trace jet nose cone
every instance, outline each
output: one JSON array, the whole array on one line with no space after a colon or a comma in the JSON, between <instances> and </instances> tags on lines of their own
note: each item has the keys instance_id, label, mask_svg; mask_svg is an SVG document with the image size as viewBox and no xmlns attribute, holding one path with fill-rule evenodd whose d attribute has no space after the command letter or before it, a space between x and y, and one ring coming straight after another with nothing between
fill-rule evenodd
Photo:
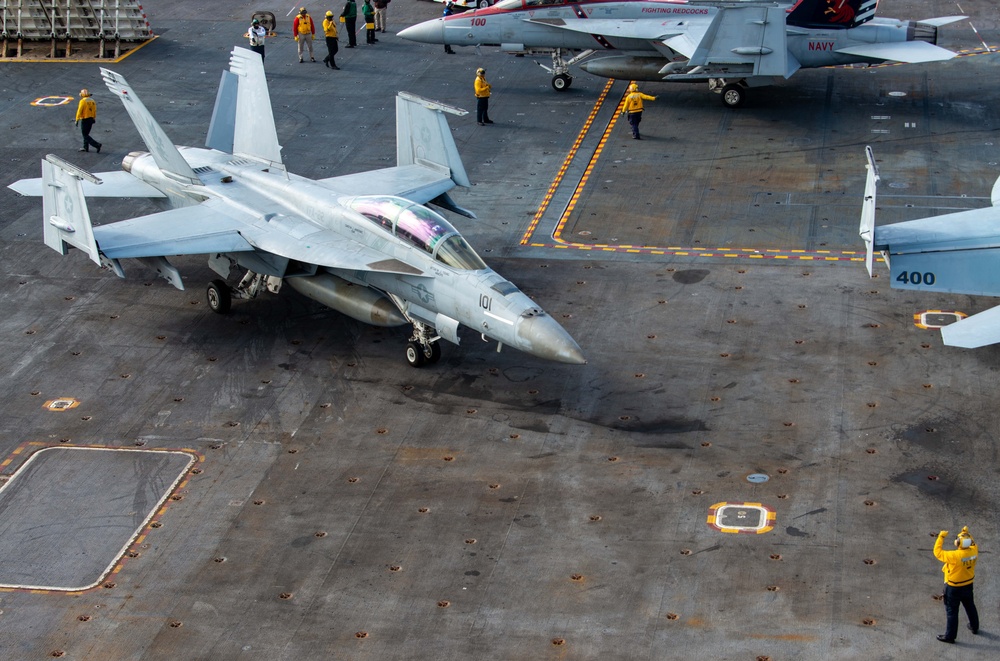
<instances>
[{"instance_id":1,"label":"jet nose cone","mask_svg":"<svg viewBox=\"0 0 1000 661\"><path fill-rule=\"evenodd\" d=\"M407 28L397 33L398 37L417 42L433 44L439 44L443 43L444 26L444 20L440 18L421 23Z\"/></svg>"},{"instance_id":2,"label":"jet nose cone","mask_svg":"<svg viewBox=\"0 0 1000 661\"><path fill-rule=\"evenodd\" d=\"M522 318L516 329L519 349L536 356L554 361L571 364L587 364L578 343L553 319L546 314Z\"/></svg>"}]
</instances>

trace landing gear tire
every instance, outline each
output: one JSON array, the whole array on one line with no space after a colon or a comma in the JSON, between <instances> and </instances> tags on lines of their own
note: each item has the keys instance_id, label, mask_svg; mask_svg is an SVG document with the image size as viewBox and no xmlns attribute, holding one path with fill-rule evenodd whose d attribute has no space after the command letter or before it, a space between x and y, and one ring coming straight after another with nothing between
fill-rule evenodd
<instances>
[{"instance_id":1,"label":"landing gear tire","mask_svg":"<svg viewBox=\"0 0 1000 661\"><path fill-rule=\"evenodd\" d=\"M428 361L421 346L416 342L407 342L406 351L406 358L411 367L421 367Z\"/></svg>"},{"instance_id":2,"label":"landing gear tire","mask_svg":"<svg viewBox=\"0 0 1000 661\"><path fill-rule=\"evenodd\" d=\"M476 4L477 8L486 8L490 6L491 6L491 0L478 0Z\"/></svg>"},{"instance_id":3,"label":"landing gear tire","mask_svg":"<svg viewBox=\"0 0 1000 661\"><path fill-rule=\"evenodd\" d=\"M406 358L408 363L413 367L421 367L425 365L437 363L441 357L441 348L437 342L432 343L426 348L418 342L414 341L409 341L406 347Z\"/></svg>"},{"instance_id":4,"label":"landing gear tire","mask_svg":"<svg viewBox=\"0 0 1000 661\"><path fill-rule=\"evenodd\" d=\"M738 83L729 83L724 86L721 95L722 102L727 107L735 109L741 107L744 103L746 99L746 88L742 85Z\"/></svg>"},{"instance_id":5,"label":"landing gear tire","mask_svg":"<svg viewBox=\"0 0 1000 661\"><path fill-rule=\"evenodd\" d=\"M565 74L560 74L553 77L551 83L553 89L560 92L568 90L572 83L572 76Z\"/></svg>"},{"instance_id":6,"label":"landing gear tire","mask_svg":"<svg viewBox=\"0 0 1000 661\"><path fill-rule=\"evenodd\" d=\"M231 308L232 300L231 292L229 287L223 280L214 280L208 286L206 292L206 296L209 307L213 312L220 314L225 314L229 312Z\"/></svg>"}]
</instances>

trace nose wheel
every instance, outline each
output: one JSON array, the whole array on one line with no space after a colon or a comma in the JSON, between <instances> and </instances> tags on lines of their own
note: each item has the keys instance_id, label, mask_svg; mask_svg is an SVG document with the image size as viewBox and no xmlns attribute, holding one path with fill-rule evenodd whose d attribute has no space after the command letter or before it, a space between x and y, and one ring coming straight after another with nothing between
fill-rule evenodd
<instances>
[{"instance_id":1,"label":"nose wheel","mask_svg":"<svg viewBox=\"0 0 1000 661\"><path fill-rule=\"evenodd\" d=\"M441 356L441 350L438 343L434 342L427 345L423 345L416 341L409 341L406 347L406 358L408 363L413 367L421 367L427 364L433 364L439 361Z\"/></svg>"},{"instance_id":2,"label":"nose wheel","mask_svg":"<svg viewBox=\"0 0 1000 661\"><path fill-rule=\"evenodd\" d=\"M569 74L560 74L553 77L551 83L552 87L557 91L565 91L569 89L572 83L573 78Z\"/></svg>"}]
</instances>

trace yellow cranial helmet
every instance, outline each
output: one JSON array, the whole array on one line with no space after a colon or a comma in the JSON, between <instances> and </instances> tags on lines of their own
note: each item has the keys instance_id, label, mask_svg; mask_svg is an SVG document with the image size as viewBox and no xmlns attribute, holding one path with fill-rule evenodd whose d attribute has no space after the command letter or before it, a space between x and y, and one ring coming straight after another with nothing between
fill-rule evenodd
<instances>
[{"instance_id":1,"label":"yellow cranial helmet","mask_svg":"<svg viewBox=\"0 0 1000 661\"><path fill-rule=\"evenodd\" d=\"M87 97L91 96L91 95L88 89L81 89L80 92L80 96L83 97Z\"/></svg>"},{"instance_id":2,"label":"yellow cranial helmet","mask_svg":"<svg viewBox=\"0 0 1000 661\"><path fill-rule=\"evenodd\" d=\"M299 12L302 16L303 15L307 14L307 11L305 7L301 7Z\"/></svg>"},{"instance_id":3,"label":"yellow cranial helmet","mask_svg":"<svg viewBox=\"0 0 1000 661\"><path fill-rule=\"evenodd\" d=\"M332 11L328 10L326 13L326 16L329 17L333 17L334 15Z\"/></svg>"},{"instance_id":4,"label":"yellow cranial helmet","mask_svg":"<svg viewBox=\"0 0 1000 661\"><path fill-rule=\"evenodd\" d=\"M629 91L635 92L636 91L639 89L637 84L633 83L632 83L629 88Z\"/></svg>"},{"instance_id":5,"label":"yellow cranial helmet","mask_svg":"<svg viewBox=\"0 0 1000 661\"><path fill-rule=\"evenodd\" d=\"M974 540L968 530L968 526L964 526L954 541L955 547L962 549L970 548L974 544Z\"/></svg>"},{"instance_id":6,"label":"yellow cranial helmet","mask_svg":"<svg viewBox=\"0 0 1000 661\"><path fill-rule=\"evenodd\" d=\"M486 72L487 71L483 68L478 68L476 73L478 74L476 75L484 75Z\"/></svg>"}]
</instances>

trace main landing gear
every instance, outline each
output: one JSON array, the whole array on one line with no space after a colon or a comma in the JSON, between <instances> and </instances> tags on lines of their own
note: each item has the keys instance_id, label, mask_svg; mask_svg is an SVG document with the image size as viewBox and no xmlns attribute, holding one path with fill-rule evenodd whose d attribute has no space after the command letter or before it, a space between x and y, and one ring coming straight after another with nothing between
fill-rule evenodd
<instances>
[{"instance_id":1,"label":"main landing gear","mask_svg":"<svg viewBox=\"0 0 1000 661\"><path fill-rule=\"evenodd\" d=\"M206 291L206 297L209 308L214 312L220 314L227 314L231 309L233 299L253 299L266 290L276 293L281 289L282 279L248 271L235 287L231 287L224 280L218 279L209 282ZM403 315L413 326L413 332L406 345L405 356L408 363L414 367L437 363L441 357L440 336L438 330L428 324L416 320L406 312L408 305L404 300L389 293L389 296Z\"/></svg>"},{"instance_id":2,"label":"main landing gear","mask_svg":"<svg viewBox=\"0 0 1000 661\"><path fill-rule=\"evenodd\" d=\"M560 92L568 90L572 84L573 78L569 71L570 66L588 57L595 52L594 49L585 50L566 61L563 55L564 49L557 48L552 50L552 68L538 63L541 67L553 75L551 83L553 89Z\"/></svg>"},{"instance_id":3,"label":"main landing gear","mask_svg":"<svg viewBox=\"0 0 1000 661\"><path fill-rule=\"evenodd\" d=\"M727 83L725 79L709 79L709 89L712 91L721 91L721 99L724 106L734 109L741 107L745 103L747 95L748 87L745 80L741 80Z\"/></svg>"},{"instance_id":4,"label":"main landing gear","mask_svg":"<svg viewBox=\"0 0 1000 661\"><path fill-rule=\"evenodd\" d=\"M209 308L220 315L230 312L233 299L253 299L263 291L267 289L275 293L280 289L280 278L274 278L275 282L269 283L270 278L261 274L248 271L237 286L231 288L225 281L218 279L210 282L206 290L206 297Z\"/></svg>"}]
</instances>

